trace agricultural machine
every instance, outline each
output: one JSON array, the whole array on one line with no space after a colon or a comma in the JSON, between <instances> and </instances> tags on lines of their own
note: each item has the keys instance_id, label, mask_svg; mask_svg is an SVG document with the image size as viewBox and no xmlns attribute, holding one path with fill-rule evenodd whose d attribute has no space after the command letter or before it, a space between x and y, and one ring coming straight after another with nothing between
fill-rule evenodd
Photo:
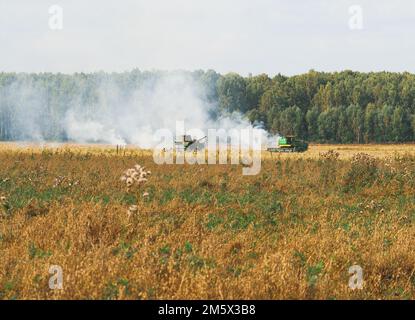
<instances>
[{"instance_id":1,"label":"agricultural machine","mask_svg":"<svg viewBox=\"0 0 415 320\"><path fill-rule=\"evenodd\" d=\"M191 150L195 151L199 149L203 149L204 145L203 141L208 138L207 137L206 135L205 137L198 139L194 139L189 135L182 135L178 137L177 137L175 141L174 142L177 147L181 148L186 151Z\"/></svg>"},{"instance_id":2,"label":"agricultural machine","mask_svg":"<svg viewBox=\"0 0 415 320\"><path fill-rule=\"evenodd\" d=\"M302 140L297 139L295 136L280 136L277 140L277 146L275 147L271 147L267 148L267 151L272 152L305 152L308 148L308 143Z\"/></svg>"}]
</instances>

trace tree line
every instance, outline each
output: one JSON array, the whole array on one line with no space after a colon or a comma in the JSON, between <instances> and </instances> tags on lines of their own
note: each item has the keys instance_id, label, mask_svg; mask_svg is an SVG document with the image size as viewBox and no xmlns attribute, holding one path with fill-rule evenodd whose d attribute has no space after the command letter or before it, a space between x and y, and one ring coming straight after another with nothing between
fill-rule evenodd
<instances>
[{"instance_id":1,"label":"tree line","mask_svg":"<svg viewBox=\"0 0 415 320\"><path fill-rule=\"evenodd\" d=\"M245 115L251 122L263 127L271 133L290 134L315 142L347 143L402 142L415 140L415 75L410 73L373 72L367 73L348 71L328 73L311 70L307 73L288 77L280 74L272 77L265 74L243 77L235 73L222 75L212 70L200 71L182 72L193 79L202 89L203 97L210 105L214 105L216 114L238 112ZM0 140L28 139L19 133L18 126L30 126L33 121L46 124L39 134L51 140L66 140L65 133L61 127L60 121L71 104L77 103L91 109L90 112L100 112L98 87L105 81L111 80L121 90L120 94L127 97L143 85L150 86L167 72L159 71L141 71L137 69L128 72L118 73L77 73L73 75L45 73L38 74L14 73L0 73Z\"/></svg>"},{"instance_id":2,"label":"tree line","mask_svg":"<svg viewBox=\"0 0 415 320\"><path fill-rule=\"evenodd\" d=\"M265 74L243 78L236 74L229 74L220 78L218 82L219 107L230 110L239 110L245 113L252 122L263 123L266 129L274 133L293 134L314 142L358 143L385 142L398 142L413 141L415 137L415 75L408 73L391 73L387 72L371 73L363 73L348 71L329 73L317 72L313 70L305 74L288 77L280 75L271 78Z\"/></svg>"}]
</instances>

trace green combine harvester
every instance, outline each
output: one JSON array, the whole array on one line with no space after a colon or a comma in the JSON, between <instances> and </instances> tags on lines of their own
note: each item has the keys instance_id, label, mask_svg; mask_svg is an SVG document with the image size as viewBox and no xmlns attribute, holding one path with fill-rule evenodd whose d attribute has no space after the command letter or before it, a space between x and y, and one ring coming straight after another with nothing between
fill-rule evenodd
<instances>
[{"instance_id":1,"label":"green combine harvester","mask_svg":"<svg viewBox=\"0 0 415 320\"><path fill-rule=\"evenodd\" d=\"M296 137L294 136L280 136L277 141L277 145L278 146L274 147L267 148L267 151L272 152L305 152L308 148L308 143L302 140L296 139Z\"/></svg>"}]
</instances>

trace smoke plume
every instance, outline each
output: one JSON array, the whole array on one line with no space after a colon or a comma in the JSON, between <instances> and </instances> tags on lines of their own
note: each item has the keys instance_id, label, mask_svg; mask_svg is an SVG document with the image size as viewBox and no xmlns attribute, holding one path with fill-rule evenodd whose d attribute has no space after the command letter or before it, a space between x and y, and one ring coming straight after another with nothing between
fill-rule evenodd
<instances>
[{"instance_id":1,"label":"smoke plume","mask_svg":"<svg viewBox=\"0 0 415 320\"><path fill-rule=\"evenodd\" d=\"M150 148L154 146L153 136L156 130L164 128L175 132L176 126L176 121L184 121L186 129L197 128L207 133L208 129L221 128L226 130L253 127L249 121L239 114L226 115L218 111L216 102L209 101L207 90L187 72L172 72L147 79L125 90L129 82L115 81L112 77L104 76L98 77L93 90L84 87L84 83L79 84L67 101L59 101L60 108L49 108L53 100L47 87L34 83L31 78L21 79L1 88L0 115L6 116L11 115L12 120L9 129L9 140L40 141L48 141L59 140L53 133L59 131L65 140L81 143L101 143L118 145L131 144L144 148ZM268 135L263 130L264 136ZM61 96L56 98L62 100Z\"/></svg>"}]
</instances>

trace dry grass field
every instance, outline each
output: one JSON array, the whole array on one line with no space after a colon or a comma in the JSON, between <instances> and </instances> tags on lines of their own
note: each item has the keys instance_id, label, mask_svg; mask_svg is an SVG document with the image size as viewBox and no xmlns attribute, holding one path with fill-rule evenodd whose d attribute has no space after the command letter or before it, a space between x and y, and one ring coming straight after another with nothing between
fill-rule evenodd
<instances>
[{"instance_id":1,"label":"dry grass field","mask_svg":"<svg viewBox=\"0 0 415 320\"><path fill-rule=\"evenodd\" d=\"M45 146L0 144L0 299L415 299L415 145L312 145L309 151L302 154L264 155L261 172L255 176L243 176L241 165L155 165L151 152L129 148L118 154L113 146ZM137 163L152 172L129 187L119 178ZM363 288L352 290L349 286L349 267L359 264L363 271ZM63 274L63 289L49 289L51 265L61 266Z\"/></svg>"}]
</instances>

